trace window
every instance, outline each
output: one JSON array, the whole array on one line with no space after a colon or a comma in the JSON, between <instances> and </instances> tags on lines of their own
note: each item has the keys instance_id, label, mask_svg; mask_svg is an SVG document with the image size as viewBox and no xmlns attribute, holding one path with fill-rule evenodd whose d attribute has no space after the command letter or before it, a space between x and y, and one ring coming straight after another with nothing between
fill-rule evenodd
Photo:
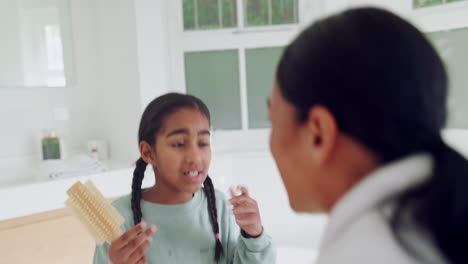
<instances>
[{"instance_id":1,"label":"window","mask_svg":"<svg viewBox=\"0 0 468 264\"><path fill-rule=\"evenodd\" d=\"M237 14L238 0L183 0L183 10L184 30L191 30L217 29L238 27ZM244 20L242 24L248 27L256 26L294 24L298 23L298 0L242 0L241 3Z\"/></svg>"},{"instance_id":2,"label":"window","mask_svg":"<svg viewBox=\"0 0 468 264\"><path fill-rule=\"evenodd\" d=\"M35 86L62 87L66 85L66 81L64 61L62 39L59 20L59 10L56 8L37 8L35 9L28 9L22 10L22 29L21 34L23 39L22 44L22 52L25 82L25 86Z\"/></svg>"},{"instance_id":3,"label":"window","mask_svg":"<svg viewBox=\"0 0 468 264\"><path fill-rule=\"evenodd\" d=\"M300 20L299 9L301 1L295 0L180 0L172 2L170 10L179 16L172 25L171 33L172 37L171 50L173 83L177 90L198 96L208 104L213 116L213 128L217 130L242 131L257 129L265 129L269 127L267 116L266 100L272 88L275 69L281 55L283 48L294 36L298 29L298 25Z\"/></svg>"},{"instance_id":4,"label":"window","mask_svg":"<svg viewBox=\"0 0 468 264\"><path fill-rule=\"evenodd\" d=\"M447 104L448 104L448 119L447 128L468 129L468 120L465 115L468 111L466 100L468 97L468 77L466 73L466 70L468 66L468 54L465 49L468 45L468 28L461 29L435 32L426 34L432 42L445 62L446 67L449 78L449 92Z\"/></svg>"},{"instance_id":5,"label":"window","mask_svg":"<svg viewBox=\"0 0 468 264\"><path fill-rule=\"evenodd\" d=\"M245 25L250 26L275 25L289 24L293 24L298 23L298 0L244 0Z\"/></svg>"},{"instance_id":6,"label":"window","mask_svg":"<svg viewBox=\"0 0 468 264\"><path fill-rule=\"evenodd\" d=\"M413 0L413 8L417 9L418 8L422 8L441 5L452 3L455 2L468 1L466 0Z\"/></svg>"},{"instance_id":7,"label":"window","mask_svg":"<svg viewBox=\"0 0 468 264\"><path fill-rule=\"evenodd\" d=\"M273 85L275 70L284 48L295 36L301 22L305 22L305 12L311 4L310 0L180 0L176 1L168 1L168 12L174 17L169 23L169 43L171 63L171 85L173 90L198 96L207 104L211 112L215 150L267 149L268 143L269 124L266 102Z\"/></svg>"},{"instance_id":8,"label":"window","mask_svg":"<svg viewBox=\"0 0 468 264\"><path fill-rule=\"evenodd\" d=\"M246 60L246 70L247 74L246 78L248 90L247 88L248 123L248 129L268 128L269 126L268 113L265 100L268 97L273 86L273 77L283 49L284 48L263 48L247 49L245 54Z\"/></svg>"},{"instance_id":9,"label":"window","mask_svg":"<svg viewBox=\"0 0 468 264\"><path fill-rule=\"evenodd\" d=\"M239 62L237 50L226 50L222 51L186 52L185 57L186 87L187 93L195 95L203 100L211 110L213 118L212 122L212 126L216 128L229 129L241 129L241 108L238 99L240 98L239 79Z\"/></svg>"},{"instance_id":10,"label":"window","mask_svg":"<svg viewBox=\"0 0 468 264\"><path fill-rule=\"evenodd\" d=\"M64 63L63 53L62 42L60 34L60 28L58 24L54 24L50 25L46 25L44 28L46 46L47 68L47 82L48 86L52 87L56 87L65 86L66 84L64 68Z\"/></svg>"},{"instance_id":11,"label":"window","mask_svg":"<svg viewBox=\"0 0 468 264\"><path fill-rule=\"evenodd\" d=\"M184 29L187 30L213 29L237 27L236 0L183 0L183 11Z\"/></svg>"}]
</instances>

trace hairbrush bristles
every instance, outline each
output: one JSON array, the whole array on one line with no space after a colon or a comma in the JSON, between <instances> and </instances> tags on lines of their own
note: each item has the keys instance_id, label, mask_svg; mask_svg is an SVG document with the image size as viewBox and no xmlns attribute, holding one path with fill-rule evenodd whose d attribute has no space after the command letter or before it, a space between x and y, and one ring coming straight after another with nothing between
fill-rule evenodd
<instances>
[{"instance_id":1,"label":"hairbrush bristles","mask_svg":"<svg viewBox=\"0 0 468 264\"><path fill-rule=\"evenodd\" d=\"M124 218L119 214L115 208L110 205L94 185L91 181L87 181L84 185L79 181L66 191L70 198L65 203L73 212L74 214L86 228L95 239L98 244L104 243L105 241L112 242L116 239L121 236L122 232L120 225L124 222Z\"/></svg>"}]
</instances>

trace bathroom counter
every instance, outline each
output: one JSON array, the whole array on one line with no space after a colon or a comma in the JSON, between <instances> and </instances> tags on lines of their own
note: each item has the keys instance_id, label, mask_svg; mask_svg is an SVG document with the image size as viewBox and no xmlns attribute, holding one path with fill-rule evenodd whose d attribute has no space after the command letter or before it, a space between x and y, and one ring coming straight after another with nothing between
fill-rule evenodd
<instances>
[{"instance_id":1,"label":"bathroom counter","mask_svg":"<svg viewBox=\"0 0 468 264\"><path fill-rule=\"evenodd\" d=\"M51 180L47 179L25 178L15 181L15 184L3 185L0 188L0 208L3 208L0 212L0 221L62 208L64 208L64 203L68 198L66 191L77 181L84 182L91 179L105 197L109 198L121 196L130 193L133 173L133 168L124 168L122 169L116 169L106 172L85 176ZM154 177L145 177L143 183L143 187L151 186L154 182Z\"/></svg>"}]
</instances>

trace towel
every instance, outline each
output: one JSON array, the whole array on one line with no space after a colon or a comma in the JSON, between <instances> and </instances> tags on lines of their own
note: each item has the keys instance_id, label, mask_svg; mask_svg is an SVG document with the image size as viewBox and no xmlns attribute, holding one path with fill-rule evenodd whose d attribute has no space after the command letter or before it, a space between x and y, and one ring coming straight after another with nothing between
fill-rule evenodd
<instances>
[{"instance_id":1,"label":"towel","mask_svg":"<svg viewBox=\"0 0 468 264\"><path fill-rule=\"evenodd\" d=\"M64 160L48 160L44 161L41 165L41 172L46 175L51 179L58 179L90 175L98 173L103 172L109 171L109 168L104 164L98 160L92 158L86 155L80 155Z\"/></svg>"}]
</instances>

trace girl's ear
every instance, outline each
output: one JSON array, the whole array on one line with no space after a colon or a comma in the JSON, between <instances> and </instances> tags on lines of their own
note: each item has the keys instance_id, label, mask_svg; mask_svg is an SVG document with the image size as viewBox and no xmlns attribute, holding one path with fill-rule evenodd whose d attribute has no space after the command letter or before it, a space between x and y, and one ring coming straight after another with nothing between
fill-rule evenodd
<instances>
[{"instance_id":1,"label":"girl's ear","mask_svg":"<svg viewBox=\"0 0 468 264\"><path fill-rule=\"evenodd\" d=\"M149 164L154 164L155 158L155 154L153 150L153 149L149 143L145 141L141 141L139 145L139 148L141 156L144 161Z\"/></svg>"}]
</instances>

